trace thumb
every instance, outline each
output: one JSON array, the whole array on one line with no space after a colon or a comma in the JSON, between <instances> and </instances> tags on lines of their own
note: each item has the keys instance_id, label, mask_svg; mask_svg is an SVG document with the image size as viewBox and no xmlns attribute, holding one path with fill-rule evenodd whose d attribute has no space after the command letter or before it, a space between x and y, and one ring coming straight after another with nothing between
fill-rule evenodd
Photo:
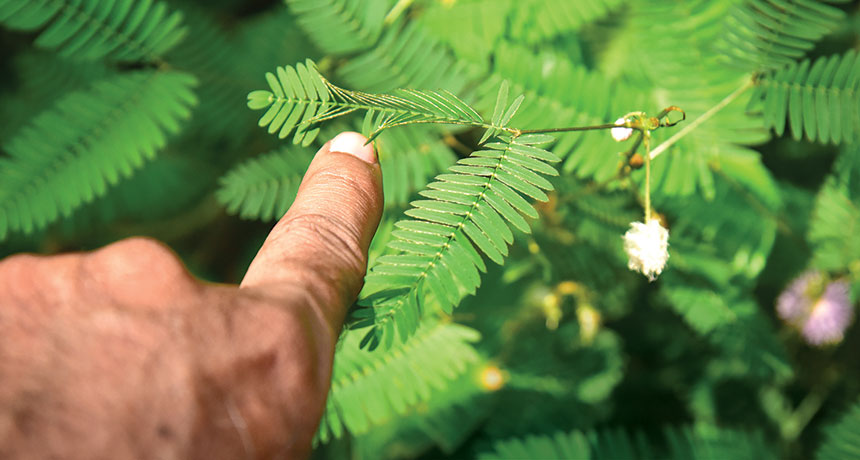
<instances>
[{"instance_id":1,"label":"thumb","mask_svg":"<svg viewBox=\"0 0 860 460\"><path fill-rule=\"evenodd\" d=\"M339 331L346 310L358 294L366 271L368 247L380 220L383 204L381 171L373 146L365 144L366 138L358 133L344 132L337 136L318 151L305 174L294 202L286 214L274 227L250 266L241 284L242 288L257 288L278 296L302 296L314 304L310 306L318 310L335 333Z\"/></svg>"}]
</instances>

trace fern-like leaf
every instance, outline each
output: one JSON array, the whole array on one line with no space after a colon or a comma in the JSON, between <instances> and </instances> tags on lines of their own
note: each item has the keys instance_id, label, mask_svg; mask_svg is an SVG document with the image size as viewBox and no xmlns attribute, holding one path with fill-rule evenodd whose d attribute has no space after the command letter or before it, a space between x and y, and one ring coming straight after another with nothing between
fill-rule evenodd
<instances>
[{"instance_id":1,"label":"fern-like leaf","mask_svg":"<svg viewBox=\"0 0 860 460\"><path fill-rule=\"evenodd\" d=\"M717 175L714 200L709 201L695 195L674 200L663 208L676 217L672 221L672 244L670 248L672 268L664 273L661 290L670 305L694 331L706 338L741 369L749 373L764 377L790 375L792 371L783 348L770 323L753 300L750 292L757 278L763 269L773 247L777 233L777 224L775 216L779 209L779 199L763 204L735 184Z\"/></svg>"},{"instance_id":2,"label":"fern-like leaf","mask_svg":"<svg viewBox=\"0 0 860 460\"><path fill-rule=\"evenodd\" d=\"M256 43L250 44L238 42L236 30L230 29L215 17L210 10L182 3L190 39L182 41L164 56L164 60L179 66L199 79L198 96L200 103L195 109L189 124L182 134L182 138L202 147L210 142L225 150L244 144L256 118L250 111L237 109L235 95L247 92L248 84L271 66L260 63L255 65L249 64L249 55L257 57L262 47ZM282 62L273 56L264 56L265 62ZM263 35L266 31L258 29L257 34ZM284 8L281 17L287 16Z\"/></svg>"},{"instance_id":3,"label":"fern-like leaf","mask_svg":"<svg viewBox=\"0 0 860 460\"><path fill-rule=\"evenodd\" d=\"M377 138L376 143L380 164L385 175L383 186L386 207L391 206L405 206L414 194L425 187L432 177L441 172L456 161L456 157L450 148L438 139L438 134L423 126L408 126L393 130L386 130Z\"/></svg>"},{"instance_id":4,"label":"fern-like leaf","mask_svg":"<svg viewBox=\"0 0 860 460\"><path fill-rule=\"evenodd\" d=\"M860 241L856 236L860 228L860 207L843 193L830 186L825 186L817 198L812 222L809 231L809 239L815 245L814 254L814 262L818 267L828 270L844 270L860 257Z\"/></svg>"},{"instance_id":5,"label":"fern-like leaf","mask_svg":"<svg viewBox=\"0 0 860 460\"><path fill-rule=\"evenodd\" d=\"M323 417L316 438L322 442L341 437L344 432L359 434L367 432L371 427L382 424L397 415L403 415L415 408L416 404L430 399L432 392L446 387L466 370L469 364L478 361L479 356L471 344L480 338L479 333L467 327L451 323L439 322L422 326L412 340L395 348L388 353L370 352L359 349L362 333L348 330L342 337L335 357L331 387Z\"/></svg>"},{"instance_id":6,"label":"fern-like leaf","mask_svg":"<svg viewBox=\"0 0 860 460\"><path fill-rule=\"evenodd\" d=\"M504 37L529 45L548 42L554 38L577 31L587 24L606 16L621 4L620 0L473 0L450 2L427 2L418 19L430 32L451 47L458 56L465 58L472 64L477 66L490 61L486 58Z\"/></svg>"},{"instance_id":7,"label":"fern-like leaf","mask_svg":"<svg viewBox=\"0 0 860 460\"><path fill-rule=\"evenodd\" d=\"M719 48L732 59L732 63L748 69L758 71L776 68L789 64L803 57L814 45L817 40L836 29L846 14L832 5L846 3L851 0L748 0L734 8L726 23L726 27L722 36L723 40Z\"/></svg>"},{"instance_id":8,"label":"fern-like leaf","mask_svg":"<svg viewBox=\"0 0 860 460\"><path fill-rule=\"evenodd\" d=\"M783 343L777 335L771 320L762 311L759 306L748 294L746 298L731 296L728 303L735 317L734 321L720 326L708 335L708 341L717 347L726 360L731 361L737 372L745 378L753 377L765 380L770 379L789 379L794 374Z\"/></svg>"},{"instance_id":9,"label":"fern-like leaf","mask_svg":"<svg viewBox=\"0 0 860 460\"><path fill-rule=\"evenodd\" d=\"M216 197L226 208L228 213L237 214L244 219L276 220L283 216L294 200L303 176L313 157L312 152L304 149L284 148L247 161L234 168L221 178Z\"/></svg>"},{"instance_id":10,"label":"fern-like leaf","mask_svg":"<svg viewBox=\"0 0 860 460\"><path fill-rule=\"evenodd\" d=\"M489 55L508 30L508 23L512 0L475 0L466 2L426 2L420 16L416 18L429 34L446 45L463 62L485 73L490 62Z\"/></svg>"},{"instance_id":11,"label":"fern-like leaf","mask_svg":"<svg viewBox=\"0 0 860 460\"><path fill-rule=\"evenodd\" d=\"M630 460L659 458L673 460L701 460L736 459L762 460L776 457L760 435L702 425L702 426L676 428L666 427L663 431L663 449L654 444L639 431L632 435L623 429L608 429L584 432L557 433L551 436L529 436L522 439L514 439L496 442L493 452L480 455L480 460L491 460L537 458L551 460L555 459Z\"/></svg>"},{"instance_id":12,"label":"fern-like leaf","mask_svg":"<svg viewBox=\"0 0 860 460\"><path fill-rule=\"evenodd\" d=\"M521 439L512 439L496 442L493 446L494 451L481 454L478 458L482 460L525 459L531 458L549 460L580 459L588 459L592 457L587 439L583 433L575 431L570 433L557 432L553 435L541 436L527 436Z\"/></svg>"},{"instance_id":13,"label":"fern-like leaf","mask_svg":"<svg viewBox=\"0 0 860 460\"><path fill-rule=\"evenodd\" d=\"M182 12L170 13L165 3L148 0L0 0L0 23L10 28L31 31L47 26L39 35L35 42L37 46L48 49L57 49L60 55L84 59L95 59L104 57L120 61L153 60L161 56L182 39L187 30L182 25Z\"/></svg>"},{"instance_id":14,"label":"fern-like leaf","mask_svg":"<svg viewBox=\"0 0 860 460\"><path fill-rule=\"evenodd\" d=\"M529 43L538 43L566 33L576 31L583 25L607 15L612 10L621 4L622 0L581 0L574 2L567 0L513 0L510 14L512 33L513 37Z\"/></svg>"},{"instance_id":15,"label":"fern-like leaf","mask_svg":"<svg viewBox=\"0 0 860 460\"><path fill-rule=\"evenodd\" d=\"M388 349L393 343L396 334L403 342L416 330L428 296L444 311L450 313L465 294L473 294L480 283L480 271L487 270L479 252L501 265L513 239L511 227L529 233L529 225L520 213L534 218L538 215L522 195L541 201L548 200L544 192L553 186L541 176L558 174L548 163L560 160L554 154L535 146L553 140L549 135L527 135L513 139L508 137L497 143L491 143L449 168L450 173L440 175L420 194L427 199L412 202L413 208L405 212L412 219L399 221L388 247L398 253L379 257L366 279L360 303L372 307L356 312L361 319L357 325L373 325L362 343L372 348L382 343Z\"/></svg>"},{"instance_id":16,"label":"fern-like leaf","mask_svg":"<svg viewBox=\"0 0 860 460\"><path fill-rule=\"evenodd\" d=\"M600 124L610 122L629 111L631 107L644 106L644 98L629 88L609 81L602 75L571 64L564 56L556 53L544 52L537 54L523 47L503 43L498 49L494 57L493 73L479 89L482 101L475 105L487 111L492 110L500 81L510 81L511 90L526 95L525 100L510 123L518 128L531 129ZM553 153L564 159L563 169L579 176L604 181L617 174L619 164L618 145L606 131L582 131L557 135L557 142L552 148ZM541 74L533 69L546 69Z\"/></svg>"},{"instance_id":17,"label":"fern-like leaf","mask_svg":"<svg viewBox=\"0 0 860 460\"><path fill-rule=\"evenodd\" d=\"M393 4L392 0L284 0L302 28L322 51L331 54L346 54L367 49L375 44L382 30L386 13Z\"/></svg>"},{"instance_id":18,"label":"fern-like leaf","mask_svg":"<svg viewBox=\"0 0 860 460\"><path fill-rule=\"evenodd\" d=\"M813 263L819 269L837 272L851 270L860 258L860 238L855 237L860 230L860 158L857 147L852 146L841 154L834 166L834 171L817 196L809 229L808 239L813 247Z\"/></svg>"},{"instance_id":19,"label":"fern-like leaf","mask_svg":"<svg viewBox=\"0 0 860 460\"><path fill-rule=\"evenodd\" d=\"M266 78L271 90L257 90L248 94L248 107L255 110L268 109L258 122L261 127L268 126L269 133L279 132L279 137L284 138L295 130L293 142L308 146L320 132L317 123L361 110L365 111L364 131L372 141L382 130L392 127L415 123L463 124L477 126L487 126L478 113L450 92L403 89L391 94L372 94L346 90L333 85L320 75L312 61L307 59L306 64L297 63L295 67L278 67L277 74L267 73Z\"/></svg>"},{"instance_id":20,"label":"fern-like leaf","mask_svg":"<svg viewBox=\"0 0 860 460\"><path fill-rule=\"evenodd\" d=\"M460 65L440 43L426 33L423 27L414 23L407 26L402 30L392 29L385 34L376 46L366 52L351 59L338 69L338 78L351 88L375 92L386 92L398 88L435 89L442 88L460 95L468 80ZM375 70L368 72L369 67Z\"/></svg>"},{"instance_id":21,"label":"fern-like leaf","mask_svg":"<svg viewBox=\"0 0 860 460\"><path fill-rule=\"evenodd\" d=\"M110 66L100 63L86 62L68 59L58 59L52 52L34 51L17 55L11 62L18 74L17 85L6 90L0 90L0 128L0 139L8 139L39 113L51 106L61 97L70 92L85 88L89 82L96 81L114 73Z\"/></svg>"},{"instance_id":22,"label":"fern-like leaf","mask_svg":"<svg viewBox=\"0 0 860 460\"><path fill-rule=\"evenodd\" d=\"M399 417L377 430L373 430L365 436L356 437L356 451L358 458L418 458L434 446L450 457L473 433L494 409L493 399L494 394L483 387L480 381L481 361L473 364L455 380L449 382L442 391L434 392L430 398L418 405L414 411Z\"/></svg>"},{"instance_id":23,"label":"fern-like leaf","mask_svg":"<svg viewBox=\"0 0 860 460\"><path fill-rule=\"evenodd\" d=\"M856 402L840 420L824 428L824 439L823 443L815 455L818 460L837 460L853 458L860 458L860 402Z\"/></svg>"},{"instance_id":24,"label":"fern-like leaf","mask_svg":"<svg viewBox=\"0 0 860 460\"><path fill-rule=\"evenodd\" d=\"M800 140L805 133L807 140L838 144L842 142L849 143L860 136L860 115L857 108L860 103L860 61L856 51L852 50L841 56L820 57L813 62L807 60L792 64L762 76L758 81L756 96L753 102L763 99L766 126L774 129L777 135L783 135L787 119L793 139Z\"/></svg>"},{"instance_id":25,"label":"fern-like leaf","mask_svg":"<svg viewBox=\"0 0 860 460\"><path fill-rule=\"evenodd\" d=\"M28 233L44 226L62 216L67 216L80 205L104 194L109 186L130 175L167 143L166 134L176 132L182 119L187 118L196 99L190 89L195 83L194 78L184 73L146 71L117 76L98 82L89 89L73 93L59 100L54 107L38 116L2 147L8 155L0 160L0 240L11 230Z\"/></svg>"},{"instance_id":26,"label":"fern-like leaf","mask_svg":"<svg viewBox=\"0 0 860 460\"><path fill-rule=\"evenodd\" d=\"M652 162L652 191L659 208L662 197L700 193L709 199L714 196L715 173L724 173L740 181L734 174L763 177L770 174L759 161L759 153L743 146L760 144L768 140L769 134L759 118L746 113L746 100L752 93L746 90L751 83L751 73L746 69L726 65L722 58L713 48L724 28L724 24L735 5L731 3L707 0L675 0L666 2L632 3L627 8L623 31L617 32L609 55L613 58L604 65L618 72L623 79L634 82L639 94L648 86L653 100L643 106L662 107L669 101L687 112L687 133ZM662 129L655 132L651 148L658 149L661 143L678 132L672 129ZM643 171L633 172L633 178L644 182ZM668 41L686 46L654 46ZM603 157L605 163L618 158ZM596 164L600 156L590 155Z\"/></svg>"}]
</instances>

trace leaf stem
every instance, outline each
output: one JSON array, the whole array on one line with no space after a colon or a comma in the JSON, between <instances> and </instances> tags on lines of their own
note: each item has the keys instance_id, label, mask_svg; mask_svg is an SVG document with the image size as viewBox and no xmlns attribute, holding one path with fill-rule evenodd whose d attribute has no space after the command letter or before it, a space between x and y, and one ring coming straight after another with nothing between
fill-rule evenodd
<instances>
[{"instance_id":1,"label":"leaf stem","mask_svg":"<svg viewBox=\"0 0 860 460\"><path fill-rule=\"evenodd\" d=\"M550 133L563 132L584 131L606 129L610 129L618 127L627 127L623 124L608 123L606 124L596 125L576 127L552 128L544 129L522 130L518 130L520 134L529 134Z\"/></svg>"},{"instance_id":2,"label":"leaf stem","mask_svg":"<svg viewBox=\"0 0 860 460\"><path fill-rule=\"evenodd\" d=\"M646 154L645 157L645 217L644 221L647 225L651 218L650 179L651 181L651 158L650 154L651 132L646 130L643 134Z\"/></svg>"},{"instance_id":3,"label":"leaf stem","mask_svg":"<svg viewBox=\"0 0 860 460\"><path fill-rule=\"evenodd\" d=\"M399 0L386 15L383 21L384 25L389 25L398 19L405 9L409 7L413 2L413 0Z\"/></svg>"},{"instance_id":4,"label":"leaf stem","mask_svg":"<svg viewBox=\"0 0 860 460\"><path fill-rule=\"evenodd\" d=\"M826 399L827 389L816 388L805 397L787 419L780 424L780 429L783 439L790 441L796 440L800 434L812 419L822 406Z\"/></svg>"},{"instance_id":5,"label":"leaf stem","mask_svg":"<svg viewBox=\"0 0 860 460\"><path fill-rule=\"evenodd\" d=\"M692 122L688 124L668 139L656 147L650 154L650 159L654 159L688 134L697 128L702 124L707 121L732 102L754 85L754 79L748 79L744 84L739 87L733 92Z\"/></svg>"}]
</instances>

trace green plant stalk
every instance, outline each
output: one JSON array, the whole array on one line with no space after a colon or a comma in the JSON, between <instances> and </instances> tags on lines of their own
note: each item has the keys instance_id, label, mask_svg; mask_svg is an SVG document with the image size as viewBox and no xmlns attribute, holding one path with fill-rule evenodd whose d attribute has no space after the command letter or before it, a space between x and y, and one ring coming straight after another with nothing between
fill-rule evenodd
<instances>
[{"instance_id":1,"label":"green plant stalk","mask_svg":"<svg viewBox=\"0 0 860 460\"><path fill-rule=\"evenodd\" d=\"M696 129L702 124L711 118L736 99L755 84L754 80L751 78L746 80L744 84L739 87L710 109L655 148L650 154L650 159L654 159L688 134Z\"/></svg>"},{"instance_id":2,"label":"green plant stalk","mask_svg":"<svg viewBox=\"0 0 860 460\"><path fill-rule=\"evenodd\" d=\"M413 2L415 0L399 0L386 15L383 21L385 25L389 25L395 22L402 14Z\"/></svg>"},{"instance_id":3,"label":"green plant stalk","mask_svg":"<svg viewBox=\"0 0 860 460\"><path fill-rule=\"evenodd\" d=\"M511 133L517 135L530 134L553 133L565 132L584 131L606 129L610 129L618 127L628 127L624 124L606 123L608 124L574 127L555 128L524 130L515 130Z\"/></svg>"},{"instance_id":4,"label":"green plant stalk","mask_svg":"<svg viewBox=\"0 0 860 460\"><path fill-rule=\"evenodd\" d=\"M650 142L651 138L649 129L643 132L643 139L646 153L645 158L645 217L644 221L647 225L651 218L650 180L651 178L651 167Z\"/></svg>"},{"instance_id":5,"label":"green plant stalk","mask_svg":"<svg viewBox=\"0 0 860 460\"><path fill-rule=\"evenodd\" d=\"M819 410L823 404L826 398L826 392L821 389L813 389L800 403L795 411L792 412L789 417L780 423L780 431L784 440L793 441L797 439L800 434Z\"/></svg>"}]
</instances>

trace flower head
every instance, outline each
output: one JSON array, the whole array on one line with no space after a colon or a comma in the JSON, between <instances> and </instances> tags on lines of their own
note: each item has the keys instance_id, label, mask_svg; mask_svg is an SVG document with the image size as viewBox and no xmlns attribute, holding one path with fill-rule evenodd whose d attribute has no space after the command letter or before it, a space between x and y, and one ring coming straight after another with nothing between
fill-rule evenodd
<instances>
[{"instance_id":1,"label":"flower head","mask_svg":"<svg viewBox=\"0 0 860 460\"><path fill-rule=\"evenodd\" d=\"M853 318L853 310L850 299L850 289L846 280L837 280L828 283L820 272L810 271L795 279L779 297L777 301L777 313L785 321L799 330L807 343L816 346L839 343L843 338L844 333Z\"/></svg>"},{"instance_id":2,"label":"flower head","mask_svg":"<svg viewBox=\"0 0 860 460\"><path fill-rule=\"evenodd\" d=\"M783 320L797 327L801 327L805 320L809 312L810 304L810 297L815 296L815 291L820 291L823 281L823 276L818 271L807 271L793 281L780 295L777 300L777 313Z\"/></svg>"},{"instance_id":3,"label":"flower head","mask_svg":"<svg viewBox=\"0 0 860 460\"><path fill-rule=\"evenodd\" d=\"M610 128L611 135L616 141L621 142L629 139L633 132L633 128L620 127ZM615 125L624 124L628 122L628 121L624 116L615 121Z\"/></svg>"},{"instance_id":4,"label":"flower head","mask_svg":"<svg viewBox=\"0 0 860 460\"><path fill-rule=\"evenodd\" d=\"M631 228L624 234L624 248L629 258L628 265L629 269L643 273L650 281L654 281L664 268L669 257L668 248L668 240L669 234L667 229L663 227L657 219L650 219L647 223L635 222L631 223Z\"/></svg>"}]
</instances>

